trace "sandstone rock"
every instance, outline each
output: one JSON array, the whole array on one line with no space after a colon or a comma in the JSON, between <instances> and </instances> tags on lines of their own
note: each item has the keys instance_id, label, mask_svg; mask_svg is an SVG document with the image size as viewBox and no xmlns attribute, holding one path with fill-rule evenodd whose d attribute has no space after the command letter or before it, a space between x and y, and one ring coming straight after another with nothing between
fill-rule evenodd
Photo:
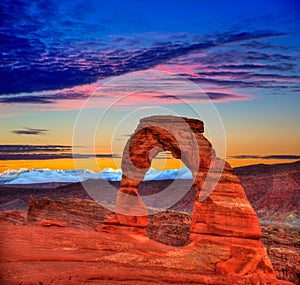
<instances>
[{"instance_id":1,"label":"sandstone rock","mask_svg":"<svg viewBox=\"0 0 300 285\"><path fill-rule=\"evenodd\" d=\"M128 141L123 153L122 166L123 174L116 207L117 218L122 225L146 227L147 221L147 208L139 196L137 189L143 178L146 171L150 168L152 159L161 151L170 151L175 158L180 158L193 173L193 186L196 191L191 231L195 233L260 239L261 235L258 219L247 199L239 180L233 172L229 164L217 158L210 142L203 136L204 128L203 122L198 120L171 116L153 116L141 120L135 132ZM212 192L207 199L202 199L204 191Z\"/></svg>"},{"instance_id":2,"label":"sandstone rock","mask_svg":"<svg viewBox=\"0 0 300 285\"><path fill-rule=\"evenodd\" d=\"M296 284L300 284L300 233L299 229L281 224L277 225L267 225L262 226L262 230L263 234L262 239L274 268L277 278L281 280L286 280L292 282Z\"/></svg>"},{"instance_id":3,"label":"sandstone rock","mask_svg":"<svg viewBox=\"0 0 300 285\"><path fill-rule=\"evenodd\" d=\"M15 272L19 268L18 274L14 275L21 280L28 280L28 284L36 280L26 271L33 270L40 279L35 283L42 281L46 283L47 277L54 274L51 270L55 268L55 264L59 264L60 272L59 278L64 281L54 280L58 284L67 284L68 278L72 278L70 284L74 284L78 274L82 278L80 282L97 277L93 282L97 284L106 284L105 278L110 278L110 284L121 284L129 273L135 272L135 281L126 281L138 284L170 284L174 276L168 280L166 278L168 262L177 264L178 273L181 269L178 284L190 284L193 279L195 284L265 284L278 284L270 272L270 263L264 259L265 253L260 242L252 239L235 238L207 235L195 235L194 242L190 243L190 232L191 214L177 211L166 211L149 215L149 223L146 228L148 239L143 228L119 226L111 217L112 224L108 224L104 218L100 219L100 224L95 224L89 210L77 212L82 216L76 223L70 221L74 216L75 206L79 209L88 205L96 208L96 202L88 204L84 200L64 199L60 201L52 201L47 198L40 201L35 201L33 207L37 207L35 219L28 222L26 227L8 228L0 225L1 248L6 249L1 251L3 257L15 258L15 262L0 263L0 267L6 279L8 272ZM283 267L287 272L288 280L295 282L292 278L292 271L288 271L285 263L295 267L299 263L293 263L288 251L282 251L280 257L275 250L269 251L269 247L278 248L296 242L294 247L299 248L299 243L293 239L295 234L263 227L264 231L264 241L278 272L279 278L285 278L281 274ZM69 228L48 227L46 232L41 233L38 227L34 227L40 219L38 214L51 218L54 214L58 204L69 220ZM159 279L155 279L153 272L157 274L157 267L152 267L152 274L145 273L146 268L140 262L135 268L130 266L130 258L135 251L140 252L139 246L144 246L143 260L148 260L149 264L160 262L165 268L165 275L162 266ZM156 246L150 239L157 241L166 245L169 252L177 252L172 261L161 256L159 262ZM183 262L187 262L191 258L197 258L198 263L189 264L197 279L181 268ZM119 257L118 263L101 262L103 256L106 256L108 252ZM84 276L74 266L72 270L66 265L75 263L80 261L80 269L84 268ZM128 262L129 267L121 273L121 263ZM92 222L100 236L93 236ZM41 277L38 268L43 268L45 276ZM21 268L17 267L19 259L23 260ZM33 258L39 258L39 262L30 263ZM111 271L116 271L119 267L119 275L114 275ZM123 250L127 250L127 255L121 257ZM102 273L96 276L92 269ZM234 273L228 275L224 274L234 269ZM105 272L100 271L104 268L111 268ZM106 240L112 243L111 247L107 245ZM28 261L24 261L24 253L27 257ZM147 276L139 275L143 271ZM168 245L176 246L179 250L174 247L169 247ZM82 225L75 224L82 221ZM210 274L215 275L212 280ZM185 259L180 261L184 254ZM287 282L279 284L292 284ZM69 262L64 262L67 257ZM141 245L135 245L136 241ZM173 271L173 275L179 274ZM294 278L298 277L295 272ZM90 259L86 258L91 254Z\"/></svg>"},{"instance_id":4,"label":"sandstone rock","mask_svg":"<svg viewBox=\"0 0 300 285\"><path fill-rule=\"evenodd\" d=\"M232 170L229 164L216 157L211 144L202 134L204 130L203 123L199 120L169 116L153 116L141 120L135 132L128 141L125 147L122 160L122 180L116 203L116 219L121 226L146 227L148 222L148 209L139 195L138 188L146 172L150 168L152 159L161 151L170 151L174 157L182 160L191 171L193 176L193 187L195 191L194 206L190 228L192 244L200 244L216 251L216 256L211 252L214 257L213 272L224 275L247 276L256 280L251 282L265 283L269 280L274 279L275 274L271 263L260 240L261 232L257 216L249 203L239 180ZM217 260L226 252L224 260ZM254 273L256 277L250 276Z\"/></svg>"},{"instance_id":5,"label":"sandstone rock","mask_svg":"<svg viewBox=\"0 0 300 285\"><path fill-rule=\"evenodd\" d=\"M49 227L53 226L58 227L66 227L66 223L65 225L63 222L55 220L41 220L39 223L40 226L45 227Z\"/></svg>"},{"instance_id":6,"label":"sandstone rock","mask_svg":"<svg viewBox=\"0 0 300 285\"><path fill-rule=\"evenodd\" d=\"M275 271L278 279L288 280L296 284L300 283L299 277L300 275L299 261L300 235L299 229L287 227L283 224L271 225L266 224L262 226L262 241L266 249ZM165 211L157 213L148 217L149 222L146 228L148 237L161 243L174 246L184 246L190 244L190 233L191 215L193 208L193 199L196 193L193 187L182 200L177 203L174 207L178 211ZM80 211L81 218L74 220L74 210L70 205L74 207L80 203L83 206L77 206L80 210L84 205L88 205L85 201L79 200L75 203L70 201L59 202L61 209L64 213L65 217L63 221L71 227L84 229L87 224L86 230L95 228L101 232L107 232L118 228L116 219L111 226L106 224L98 225L104 220L90 214L90 211ZM144 181L139 187L139 193L143 195L155 194L170 186L173 181L165 180L160 181ZM0 222L18 225L19 224L23 225L28 224L25 212L13 211L0 212ZM46 204L43 199L40 201L35 200L35 205L40 209L39 212L43 217L53 218L57 207L55 203ZM51 196L53 192L58 191L53 197L63 196L70 190L65 187L61 189L51 189L51 191L43 193ZM178 180L176 185L180 190L189 187L189 181L182 180ZM78 183L69 185L73 196L80 192L71 190L76 187L79 187ZM254 186L257 187L254 177L260 173L259 172L251 177ZM43 219L36 216L34 220L37 221ZM190 213L179 212L178 210L190 211ZM8 193L12 193L13 188L10 188ZM51 205L54 205L55 209L51 210ZM269 172L270 180L273 175ZM249 170L249 174L256 169ZM96 182L101 186L101 181ZM80 220L85 223L80 225ZM56 219L60 219L57 214ZM89 226L93 223L94 227ZM280 192L279 195L285 195ZM120 183L116 183L115 187ZM175 187L172 191L176 191ZM42 206L45 209L41 210ZM5 233L2 240L6 235ZM16 193L15 197L18 197Z\"/></svg>"},{"instance_id":7,"label":"sandstone rock","mask_svg":"<svg viewBox=\"0 0 300 285\"><path fill-rule=\"evenodd\" d=\"M97 202L74 199L67 199L56 201L45 199L31 201L30 214L35 213L34 217L31 215L29 223L39 221L46 218L49 219L54 217L71 227L85 229L95 229L100 232L118 232L118 221L114 219L114 215L110 215L101 217L101 211L94 215L91 215L91 209L86 209L89 207L96 209L101 209ZM274 226L262 226L263 235L262 240L275 270L278 279L290 281L298 285L299 281L300 270L299 266L300 260L299 254L300 242L300 232L296 229L291 229L282 225ZM163 211L149 216L149 222L146 228L148 237L163 244L174 246L185 246L190 244L190 237L191 213L176 211ZM25 213L16 211L6 211L1 213L0 220L13 224L28 224ZM231 263L226 263L222 265L218 264L219 270L224 270ZM108 218L111 223L107 224ZM127 231L130 228L126 227Z\"/></svg>"},{"instance_id":8,"label":"sandstone rock","mask_svg":"<svg viewBox=\"0 0 300 285\"><path fill-rule=\"evenodd\" d=\"M4 211L0 212L0 221L12 224L26 224L27 222L26 216L26 212L19 211L13 210L6 210L8 211Z\"/></svg>"},{"instance_id":9,"label":"sandstone rock","mask_svg":"<svg viewBox=\"0 0 300 285\"><path fill-rule=\"evenodd\" d=\"M112 212L103 206L98 203L94 201L76 199L74 198L57 200L57 201L44 197L39 200L35 200L32 196L29 202L29 207L28 211L27 218L29 222L39 222L43 220L54 220L59 221L63 223L67 226L70 226L78 228L93 229L93 230L103 221L109 219L114 216Z\"/></svg>"},{"instance_id":10,"label":"sandstone rock","mask_svg":"<svg viewBox=\"0 0 300 285\"><path fill-rule=\"evenodd\" d=\"M271 263L262 244L259 240L261 235L258 219L248 201L239 180L232 171L230 165L216 157L210 142L203 135L204 128L202 122L194 119L180 118L168 116L157 116L143 119L135 132L127 143L122 161L123 177L117 199L116 214L94 202L75 199L54 201L46 198L37 201L31 198L28 213L29 225L12 228L6 223L0 224L0 235L7 231L7 237L1 242L5 251L1 252L1 271L5 281L35 283L40 282L62 284L81 284L85 283L102 284L214 284L218 285L238 284L242 285L279 284ZM194 207L192 218L187 214L180 214L173 211L158 213L148 218L148 209L140 195L138 187L154 156L161 151L170 151L174 157L182 159L191 170L193 175ZM59 221L69 226L57 229L56 227L35 227L36 222L49 219ZM59 271L58 279L48 279ZM178 220L176 225L171 223L171 219ZM214 184L214 177L218 177L218 183ZM47 272L41 272L40 268L47 268ZM208 197L204 195L214 190ZM22 239L18 238L22 232ZM154 239L164 243L157 243Z\"/></svg>"},{"instance_id":11,"label":"sandstone rock","mask_svg":"<svg viewBox=\"0 0 300 285\"><path fill-rule=\"evenodd\" d=\"M286 223L300 227L300 161L297 162L271 165L264 165L264 164L241 167L234 169L241 181L248 198L261 221L265 221L279 223Z\"/></svg>"},{"instance_id":12,"label":"sandstone rock","mask_svg":"<svg viewBox=\"0 0 300 285\"><path fill-rule=\"evenodd\" d=\"M149 216L149 223L146 228L148 237L152 239L160 242L167 245L176 246L184 246L190 244L190 234L191 214L177 211L172 211L169 210L165 211L159 212Z\"/></svg>"},{"instance_id":13,"label":"sandstone rock","mask_svg":"<svg viewBox=\"0 0 300 285\"><path fill-rule=\"evenodd\" d=\"M146 237L141 228L120 226L109 227L105 230L96 231L92 230L67 227L40 227L35 224L23 225L0 224L1 247L0 264L1 271L0 280L1 284L108 284L142 285L178 284L235 285L280 284L269 271L270 269L261 265L256 258L252 259L252 247L258 246L258 241L253 240L245 247L242 239L236 238L222 237L221 242L217 236L197 235L202 240L183 247L174 247L161 244ZM228 263L233 264L237 274L224 274L224 269ZM244 263L237 263L232 260L232 254L239 254L241 249ZM226 264L217 272L214 264Z\"/></svg>"}]
</instances>

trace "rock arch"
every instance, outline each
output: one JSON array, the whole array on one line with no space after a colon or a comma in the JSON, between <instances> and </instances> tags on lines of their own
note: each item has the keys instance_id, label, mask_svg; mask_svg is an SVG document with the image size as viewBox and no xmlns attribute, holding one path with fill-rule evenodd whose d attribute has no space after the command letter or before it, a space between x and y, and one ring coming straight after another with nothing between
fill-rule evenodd
<instances>
[{"instance_id":1,"label":"rock arch","mask_svg":"<svg viewBox=\"0 0 300 285\"><path fill-rule=\"evenodd\" d=\"M215 152L211 144L203 135L204 125L202 121L188 118L171 116L153 116L141 119L137 129L129 139L123 152L122 167L123 174L116 204L116 218L118 223L125 226L146 227L148 222L148 210L139 195L137 188L151 164L152 159L161 151L170 151L174 157L182 160L191 171L193 176L193 185L196 191L193 215L191 225L191 239L197 239L197 234L207 234L221 236L258 239L262 236L257 216L248 201L239 180L233 172L229 164L216 157ZM201 202L199 198L208 174L212 172L212 177L217 171L221 171L218 182L213 187L213 192Z\"/></svg>"}]
</instances>

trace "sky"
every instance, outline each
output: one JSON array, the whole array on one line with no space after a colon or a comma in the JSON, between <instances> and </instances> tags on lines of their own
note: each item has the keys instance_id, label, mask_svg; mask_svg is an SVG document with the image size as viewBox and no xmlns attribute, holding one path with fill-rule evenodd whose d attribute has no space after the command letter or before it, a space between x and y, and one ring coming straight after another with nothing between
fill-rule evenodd
<instances>
[{"instance_id":1,"label":"sky","mask_svg":"<svg viewBox=\"0 0 300 285\"><path fill-rule=\"evenodd\" d=\"M203 119L206 126L206 134L212 141L218 155L225 158L234 166L261 163L291 162L300 158L300 134L299 130L300 112L300 2L295 0L253 1L190 0L184 1L82 1L2 0L0 7L0 171L12 168L92 169L110 167L119 169L124 145L142 117L157 114L172 114ZM166 153L158 156L153 162L155 168L179 168L183 164Z\"/></svg>"}]
</instances>

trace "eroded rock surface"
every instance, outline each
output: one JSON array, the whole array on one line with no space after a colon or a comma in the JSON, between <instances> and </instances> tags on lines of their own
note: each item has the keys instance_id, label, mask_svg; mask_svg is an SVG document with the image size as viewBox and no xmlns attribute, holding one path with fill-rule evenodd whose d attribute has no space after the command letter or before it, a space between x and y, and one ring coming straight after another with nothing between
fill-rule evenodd
<instances>
[{"instance_id":1,"label":"eroded rock surface","mask_svg":"<svg viewBox=\"0 0 300 285\"><path fill-rule=\"evenodd\" d=\"M103 221L111 218L114 214L109 210L105 207L94 201L86 200L82 200L74 198L57 200L57 201L44 197L38 201L31 197L29 203L28 213L27 218L29 222L33 222L46 223L42 221L49 220L54 220L59 221L69 226L78 228L91 229L93 230Z\"/></svg>"},{"instance_id":2,"label":"eroded rock surface","mask_svg":"<svg viewBox=\"0 0 300 285\"><path fill-rule=\"evenodd\" d=\"M246 194L258 216L261 221L280 223L285 223L300 227L300 161L297 162L271 165L263 165L265 164L247 166L236 168L235 171L239 178L245 190Z\"/></svg>"},{"instance_id":3,"label":"eroded rock surface","mask_svg":"<svg viewBox=\"0 0 300 285\"><path fill-rule=\"evenodd\" d=\"M222 261L214 262L214 271L219 274L228 275L237 275L242 276L260 273L262 279L274 278L275 274L272 266L262 244L259 240L261 233L258 219L246 196L239 180L232 170L229 164L216 157L215 152L210 142L203 136L204 128L203 122L198 120L171 116L153 116L141 120L135 132L128 141L123 153L122 166L123 175L117 199L116 212L117 225L145 228L148 224L148 209L139 195L138 188L146 172L150 168L152 159L161 151L170 151L174 157L182 160L191 171L193 176L193 186L195 190L194 205L190 230L190 240L197 244L212 246L219 245L219 253L228 248L230 254Z\"/></svg>"},{"instance_id":4,"label":"eroded rock surface","mask_svg":"<svg viewBox=\"0 0 300 285\"><path fill-rule=\"evenodd\" d=\"M152 159L161 151L170 151L174 157L182 160L191 171L193 175L193 184L195 191L193 217L191 227L191 233L198 234L207 234L234 237L238 237L259 239L261 235L258 219L249 203L239 180L233 172L229 164L216 157L215 152L211 144L203 135L204 125L202 121L193 119L171 116L152 116L141 120L135 132L128 141L123 153L122 166L123 175L117 201L117 218L120 224L131 226L145 227L147 223L148 209L139 196L137 188L141 182L146 172L150 168ZM207 198L201 199L206 192L211 193L211 187L215 189Z\"/></svg>"}]
</instances>

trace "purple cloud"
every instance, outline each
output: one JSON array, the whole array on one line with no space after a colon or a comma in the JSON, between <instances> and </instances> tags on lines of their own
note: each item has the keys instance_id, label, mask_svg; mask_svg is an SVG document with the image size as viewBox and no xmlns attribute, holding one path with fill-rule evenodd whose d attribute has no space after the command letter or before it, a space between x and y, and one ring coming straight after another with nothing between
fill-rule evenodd
<instances>
[{"instance_id":1,"label":"purple cloud","mask_svg":"<svg viewBox=\"0 0 300 285\"><path fill-rule=\"evenodd\" d=\"M75 158L80 159L96 157L99 158L114 158L119 157L119 155L115 154L98 153L94 154L85 153L81 154L72 154L72 146L60 145L0 145L0 160L37 160L70 159Z\"/></svg>"}]
</instances>

